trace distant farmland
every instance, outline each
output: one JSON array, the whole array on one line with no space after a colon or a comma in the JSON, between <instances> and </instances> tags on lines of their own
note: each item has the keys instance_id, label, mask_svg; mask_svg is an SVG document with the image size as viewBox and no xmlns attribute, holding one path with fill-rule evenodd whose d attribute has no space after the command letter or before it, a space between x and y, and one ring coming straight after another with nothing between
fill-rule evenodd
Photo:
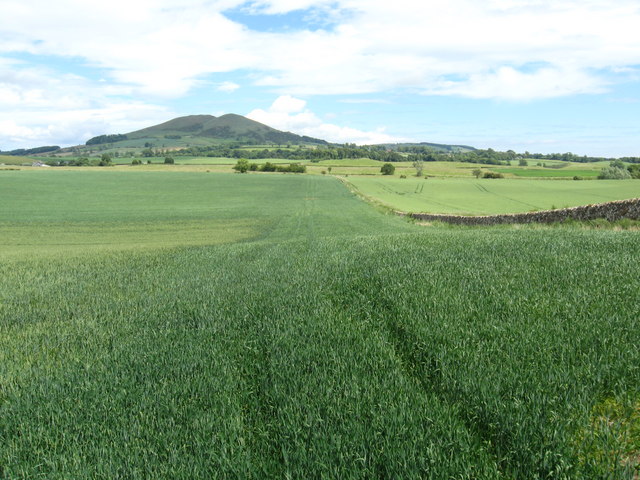
<instances>
[{"instance_id":1,"label":"distant farmland","mask_svg":"<svg viewBox=\"0 0 640 480\"><path fill-rule=\"evenodd\" d=\"M555 181L512 179L486 179L460 178L438 179L408 178L404 179L396 178L349 176L347 180L363 194L395 209L410 212L445 213L456 214L483 215L523 212L575 206L640 197L640 181L632 180L614 181Z\"/></svg>"}]
</instances>

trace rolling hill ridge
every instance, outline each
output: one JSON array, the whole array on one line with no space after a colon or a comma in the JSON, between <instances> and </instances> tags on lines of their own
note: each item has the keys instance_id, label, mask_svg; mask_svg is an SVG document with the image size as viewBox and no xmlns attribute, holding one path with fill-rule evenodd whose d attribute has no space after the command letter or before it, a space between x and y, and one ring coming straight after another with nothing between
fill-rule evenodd
<instances>
[{"instance_id":1,"label":"rolling hill ridge","mask_svg":"<svg viewBox=\"0 0 640 480\"><path fill-rule=\"evenodd\" d=\"M202 145L226 143L258 144L306 144L327 145L326 141L319 139L278 130L240 115L232 114L227 114L219 117L208 115L193 115L176 118L160 124L125 134L103 135L88 140L85 145L114 144L114 146L131 147L157 146L174 147L189 145Z\"/></svg>"}]
</instances>

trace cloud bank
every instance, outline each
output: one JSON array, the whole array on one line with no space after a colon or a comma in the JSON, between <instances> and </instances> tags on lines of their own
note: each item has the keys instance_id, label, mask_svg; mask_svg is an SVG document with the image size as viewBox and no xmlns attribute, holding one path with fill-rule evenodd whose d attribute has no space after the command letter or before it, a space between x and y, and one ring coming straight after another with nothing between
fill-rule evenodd
<instances>
[{"instance_id":1,"label":"cloud bank","mask_svg":"<svg viewBox=\"0 0 640 480\"><path fill-rule=\"evenodd\" d=\"M306 101L287 95L277 97L268 110L256 109L247 114L248 118L284 131L290 131L300 135L304 135L322 139L335 143L355 143L360 145L369 144L390 143L402 141L402 139L386 134L383 128L373 131L363 131L356 129L324 122L314 113L306 108Z\"/></svg>"},{"instance_id":2,"label":"cloud bank","mask_svg":"<svg viewBox=\"0 0 640 480\"><path fill-rule=\"evenodd\" d=\"M143 0L131 3L118 0L108 2L61 0L57 2L5 0L0 5L0 121L0 136L28 138L26 127L38 137L52 125L80 112L102 112L108 131L116 131L119 105L132 104L136 110L150 113L149 121L157 118L168 100L183 98L195 89L209 84L213 93L231 95L245 87L259 87L280 95L300 96L382 94L401 92L426 96L444 96L524 102L582 94L602 94L617 84L637 80L640 57L640 3L635 0L492 0L431 0L427 2L372 0ZM299 18L286 27L264 31L246 26L233 12L261 20ZM84 70L73 74L56 63L70 62ZM321 19L322 28L309 28L304 18ZM306 111L288 112L302 124ZM22 120L21 115L39 118L38 122ZM227 75L224 82L216 79L216 75Z\"/></svg>"}]
</instances>

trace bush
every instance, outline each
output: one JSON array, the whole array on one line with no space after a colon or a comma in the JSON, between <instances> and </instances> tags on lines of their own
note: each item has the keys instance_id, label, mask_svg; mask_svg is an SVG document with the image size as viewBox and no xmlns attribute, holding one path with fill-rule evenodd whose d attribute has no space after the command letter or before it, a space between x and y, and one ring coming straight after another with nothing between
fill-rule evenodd
<instances>
[{"instance_id":1,"label":"bush","mask_svg":"<svg viewBox=\"0 0 640 480\"><path fill-rule=\"evenodd\" d=\"M249 169L249 163L247 159L242 159L242 158L237 161L237 162L233 169L240 173L246 173Z\"/></svg>"},{"instance_id":2,"label":"bush","mask_svg":"<svg viewBox=\"0 0 640 480\"><path fill-rule=\"evenodd\" d=\"M482 170L478 168L477 168L472 171L472 176L473 174L476 178L480 178L482 175Z\"/></svg>"},{"instance_id":3,"label":"bush","mask_svg":"<svg viewBox=\"0 0 640 480\"><path fill-rule=\"evenodd\" d=\"M98 164L100 166L108 166L112 164L112 159L111 155L104 153L106 154L102 154L101 158Z\"/></svg>"},{"instance_id":4,"label":"bush","mask_svg":"<svg viewBox=\"0 0 640 480\"><path fill-rule=\"evenodd\" d=\"M258 169L258 164L256 163L250 163L249 166L249 171L257 171Z\"/></svg>"},{"instance_id":5,"label":"bush","mask_svg":"<svg viewBox=\"0 0 640 480\"><path fill-rule=\"evenodd\" d=\"M632 178L636 179L640 179L640 164L636 164L628 166L628 170Z\"/></svg>"},{"instance_id":6,"label":"bush","mask_svg":"<svg viewBox=\"0 0 640 480\"><path fill-rule=\"evenodd\" d=\"M164 162L166 164L174 164L175 162L173 158L174 157L167 156L169 157L165 157Z\"/></svg>"},{"instance_id":7,"label":"bush","mask_svg":"<svg viewBox=\"0 0 640 480\"><path fill-rule=\"evenodd\" d=\"M131 165L141 165L142 163L143 162L139 159L133 159Z\"/></svg>"},{"instance_id":8,"label":"bush","mask_svg":"<svg viewBox=\"0 0 640 480\"><path fill-rule=\"evenodd\" d=\"M599 175L598 174L598 179L611 179L618 180L631 179L632 177L630 172L625 168L621 168L617 166L610 166L602 169Z\"/></svg>"},{"instance_id":9,"label":"bush","mask_svg":"<svg viewBox=\"0 0 640 480\"><path fill-rule=\"evenodd\" d=\"M520 159L519 162L519 166L525 167L528 166L528 163L526 159Z\"/></svg>"},{"instance_id":10,"label":"bush","mask_svg":"<svg viewBox=\"0 0 640 480\"><path fill-rule=\"evenodd\" d=\"M395 171L395 167L393 164L389 163L384 163L380 170L383 175L393 175Z\"/></svg>"},{"instance_id":11,"label":"bush","mask_svg":"<svg viewBox=\"0 0 640 480\"><path fill-rule=\"evenodd\" d=\"M504 178L504 175L500 173L488 171L483 174L483 178L492 179L499 179Z\"/></svg>"},{"instance_id":12,"label":"bush","mask_svg":"<svg viewBox=\"0 0 640 480\"><path fill-rule=\"evenodd\" d=\"M260 171L267 172L275 172L276 170L276 165L271 163L272 162L265 162L259 169Z\"/></svg>"},{"instance_id":13,"label":"bush","mask_svg":"<svg viewBox=\"0 0 640 480\"><path fill-rule=\"evenodd\" d=\"M303 165L299 163L292 163L283 171L294 173L305 173L306 171L306 166Z\"/></svg>"}]
</instances>

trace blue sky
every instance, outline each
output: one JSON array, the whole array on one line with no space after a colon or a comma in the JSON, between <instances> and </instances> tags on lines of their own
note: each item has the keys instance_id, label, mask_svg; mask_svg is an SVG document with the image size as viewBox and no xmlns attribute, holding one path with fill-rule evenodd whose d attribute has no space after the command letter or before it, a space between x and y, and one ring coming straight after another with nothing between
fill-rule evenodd
<instances>
[{"instance_id":1,"label":"blue sky","mask_svg":"<svg viewBox=\"0 0 640 480\"><path fill-rule=\"evenodd\" d=\"M537 152L564 152L608 156L640 156L640 3L636 0L485 0L394 0L148 0L107 2L63 0L57 2L3 0L0 9L0 150L49 144L74 145L98 134L127 132L184 115L238 113L280 129L337 142L373 143L411 141L465 144L485 148Z\"/></svg>"}]
</instances>

